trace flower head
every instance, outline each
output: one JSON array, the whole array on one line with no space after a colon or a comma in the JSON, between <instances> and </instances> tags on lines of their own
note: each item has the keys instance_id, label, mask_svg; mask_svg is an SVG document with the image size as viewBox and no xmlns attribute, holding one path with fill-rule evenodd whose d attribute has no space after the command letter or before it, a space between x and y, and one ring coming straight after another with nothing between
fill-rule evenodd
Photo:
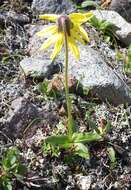
<instances>
[{"instance_id":1,"label":"flower head","mask_svg":"<svg viewBox=\"0 0 131 190\"><path fill-rule=\"evenodd\" d=\"M89 12L84 14L80 13L73 13L69 15L64 15L48 14L40 15L39 18L41 19L48 20L54 22L56 22L56 25L51 25L37 33L38 36L43 36L47 34L51 34L51 37L48 38L41 47L41 50L48 48L53 44L54 44L54 49L51 55L51 59L53 60L61 50L64 44L65 34L66 36L69 47L77 60L79 59L80 53L79 55L79 50L77 46L76 41L78 41L82 43L83 44L85 44L85 42L89 42L88 34L87 33L83 27L81 25L89 20L93 15L93 13Z\"/></svg>"}]
</instances>

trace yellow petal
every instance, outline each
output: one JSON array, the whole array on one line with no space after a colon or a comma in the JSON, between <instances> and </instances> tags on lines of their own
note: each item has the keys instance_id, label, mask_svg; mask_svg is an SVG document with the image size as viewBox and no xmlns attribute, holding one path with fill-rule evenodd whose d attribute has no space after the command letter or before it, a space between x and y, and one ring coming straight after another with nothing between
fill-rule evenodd
<instances>
[{"instance_id":1,"label":"yellow petal","mask_svg":"<svg viewBox=\"0 0 131 190\"><path fill-rule=\"evenodd\" d=\"M83 39L87 41L88 43L90 41L87 33L84 28L79 25L76 25L74 26L77 31L79 32Z\"/></svg>"},{"instance_id":2,"label":"yellow petal","mask_svg":"<svg viewBox=\"0 0 131 190\"><path fill-rule=\"evenodd\" d=\"M57 27L53 25L54 26L49 26L46 28L36 33L37 36L41 37L47 34L52 34L56 32L57 32Z\"/></svg>"},{"instance_id":3,"label":"yellow petal","mask_svg":"<svg viewBox=\"0 0 131 190\"><path fill-rule=\"evenodd\" d=\"M50 60L53 60L61 50L63 45L64 36L61 32L58 37L53 51L50 58L52 59Z\"/></svg>"},{"instance_id":4,"label":"yellow petal","mask_svg":"<svg viewBox=\"0 0 131 190\"><path fill-rule=\"evenodd\" d=\"M89 12L83 14L86 16L87 20L88 20L93 16L94 16L93 12L89 11Z\"/></svg>"},{"instance_id":5,"label":"yellow petal","mask_svg":"<svg viewBox=\"0 0 131 190\"><path fill-rule=\"evenodd\" d=\"M69 17L73 23L76 23L81 25L83 23L87 21L87 16L85 14L79 13L73 13L69 15Z\"/></svg>"},{"instance_id":6,"label":"yellow petal","mask_svg":"<svg viewBox=\"0 0 131 190\"><path fill-rule=\"evenodd\" d=\"M87 19L85 15L81 13L73 13L69 15L69 17L73 23L77 23L82 24L84 21L85 23Z\"/></svg>"},{"instance_id":7,"label":"yellow petal","mask_svg":"<svg viewBox=\"0 0 131 190\"><path fill-rule=\"evenodd\" d=\"M76 59L77 60L78 60L80 56L78 47L77 46L74 39L68 36L68 40L69 46Z\"/></svg>"},{"instance_id":8,"label":"yellow petal","mask_svg":"<svg viewBox=\"0 0 131 190\"><path fill-rule=\"evenodd\" d=\"M58 33L56 33L56 34L52 36L47 40L45 42L41 47L40 49L42 50L45 49L49 48L50 46L56 42L58 37Z\"/></svg>"},{"instance_id":9,"label":"yellow petal","mask_svg":"<svg viewBox=\"0 0 131 190\"><path fill-rule=\"evenodd\" d=\"M81 38L80 34L74 29L72 29L71 32L71 36L78 41L84 45L85 45L85 41Z\"/></svg>"},{"instance_id":10,"label":"yellow petal","mask_svg":"<svg viewBox=\"0 0 131 190\"><path fill-rule=\"evenodd\" d=\"M39 15L39 19L47 20L51 21L56 22L59 17L59 15L53 14L45 14L43 15Z\"/></svg>"}]
</instances>

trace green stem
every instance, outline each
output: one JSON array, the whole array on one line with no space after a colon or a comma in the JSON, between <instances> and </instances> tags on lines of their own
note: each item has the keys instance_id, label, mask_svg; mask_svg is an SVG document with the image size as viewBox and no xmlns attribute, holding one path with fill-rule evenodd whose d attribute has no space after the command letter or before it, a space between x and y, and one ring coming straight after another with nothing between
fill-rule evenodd
<instances>
[{"instance_id":1,"label":"green stem","mask_svg":"<svg viewBox=\"0 0 131 190\"><path fill-rule=\"evenodd\" d=\"M67 111L68 116L66 117L68 117L68 121L67 125L68 129L68 134L69 138L72 136L73 132L73 125L72 120L71 107L71 103L69 95L69 91L68 78L68 56L69 58L68 53L68 45L67 34L66 32L64 33L65 37L65 93L66 97Z\"/></svg>"}]
</instances>

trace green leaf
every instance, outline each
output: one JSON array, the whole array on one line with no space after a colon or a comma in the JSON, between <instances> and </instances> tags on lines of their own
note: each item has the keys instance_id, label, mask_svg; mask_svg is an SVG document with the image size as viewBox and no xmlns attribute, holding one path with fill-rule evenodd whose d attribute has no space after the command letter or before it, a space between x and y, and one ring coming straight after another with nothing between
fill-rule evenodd
<instances>
[{"instance_id":1,"label":"green leaf","mask_svg":"<svg viewBox=\"0 0 131 190\"><path fill-rule=\"evenodd\" d=\"M107 121L107 123L105 127L105 132L106 134L111 131L112 127L111 122L109 121Z\"/></svg>"},{"instance_id":2,"label":"green leaf","mask_svg":"<svg viewBox=\"0 0 131 190\"><path fill-rule=\"evenodd\" d=\"M58 92L59 91L54 89L50 86L51 82L50 80L44 80L43 82L39 83L38 88L38 89L46 98L49 97L47 98L51 97L49 98L55 98L59 96L61 94Z\"/></svg>"},{"instance_id":3,"label":"green leaf","mask_svg":"<svg viewBox=\"0 0 131 190\"><path fill-rule=\"evenodd\" d=\"M117 50L116 53L116 59L119 61L123 61L124 57L124 56L121 52Z\"/></svg>"},{"instance_id":4,"label":"green leaf","mask_svg":"<svg viewBox=\"0 0 131 190\"><path fill-rule=\"evenodd\" d=\"M13 165L15 164L16 160L17 160L16 155L12 155L11 159L10 160L10 164Z\"/></svg>"},{"instance_id":5,"label":"green leaf","mask_svg":"<svg viewBox=\"0 0 131 190\"><path fill-rule=\"evenodd\" d=\"M24 179L23 181L24 177L25 176L18 174L14 174L14 175L17 179L19 181L22 183L24 183Z\"/></svg>"},{"instance_id":6,"label":"green leaf","mask_svg":"<svg viewBox=\"0 0 131 190\"><path fill-rule=\"evenodd\" d=\"M15 147L12 147L8 149L3 156L2 161L2 168L4 175L2 175L1 181L3 181L4 186L10 186L10 180L11 180L13 176L21 176L22 179L22 174L23 176L26 172L26 167L21 164L20 159L20 154L19 150Z\"/></svg>"},{"instance_id":7,"label":"green leaf","mask_svg":"<svg viewBox=\"0 0 131 190\"><path fill-rule=\"evenodd\" d=\"M88 149L84 144L80 143L76 143L72 144L74 145L74 154L79 155L81 157L86 158L84 159L89 159L90 158Z\"/></svg>"},{"instance_id":8,"label":"green leaf","mask_svg":"<svg viewBox=\"0 0 131 190\"><path fill-rule=\"evenodd\" d=\"M128 50L128 64L131 64L131 45L130 43Z\"/></svg>"},{"instance_id":9,"label":"green leaf","mask_svg":"<svg viewBox=\"0 0 131 190\"><path fill-rule=\"evenodd\" d=\"M70 118L68 118L69 119L69 122L68 122L68 133L70 138L72 135L76 130L75 122L74 119L72 118L72 116ZM71 107L71 106L70 106ZM71 109L71 108L70 109Z\"/></svg>"},{"instance_id":10,"label":"green leaf","mask_svg":"<svg viewBox=\"0 0 131 190\"><path fill-rule=\"evenodd\" d=\"M112 41L113 43L113 39L118 38L118 37L119 36L115 35L115 31L119 29L119 28L112 23L106 20L102 20L98 19L94 14L93 18L92 16L89 21L91 25L95 27L98 31L102 32L105 37L106 42Z\"/></svg>"},{"instance_id":11,"label":"green leaf","mask_svg":"<svg viewBox=\"0 0 131 190\"><path fill-rule=\"evenodd\" d=\"M81 8L84 8L92 6L94 7L98 7L98 4L96 2L92 1L89 1L87 0L82 3L81 4Z\"/></svg>"},{"instance_id":12,"label":"green leaf","mask_svg":"<svg viewBox=\"0 0 131 190\"><path fill-rule=\"evenodd\" d=\"M110 36L106 36L105 34L104 39L106 43L109 43L111 41L111 37Z\"/></svg>"},{"instance_id":13,"label":"green leaf","mask_svg":"<svg viewBox=\"0 0 131 190\"><path fill-rule=\"evenodd\" d=\"M95 15L91 17L89 21L91 25L95 27L97 29L101 28L100 27L100 19L99 21Z\"/></svg>"},{"instance_id":14,"label":"green leaf","mask_svg":"<svg viewBox=\"0 0 131 190\"><path fill-rule=\"evenodd\" d=\"M56 145L60 145L61 146L65 144L68 144L70 141L67 135L62 135L58 136L50 136L45 139L45 142L56 146Z\"/></svg>"},{"instance_id":15,"label":"green leaf","mask_svg":"<svg viewBox=\"0 0 131 190\"><path fill-rule=\"evenodd\" d=\"M48 143L45 143L44 141L42 148L44 154L50 154L52 156L58 157L60 153L60 149L59 146L55 146Z\"/></svg>"},{"instance_id":16,"label":"green leaf","mask_svg":"<svg viewBox=\"0 0 131 190\"><path fill-rule=\"evenodd\" d=\"M113 25L111 25L113 24L107 21L103 20L101 23L100 28L100 30L104 31L105 30L111 29Z\"/></svg>"},{"instance_id":17,"label":"green leaf","mask_svg":"<svg viewBox=\"0 0 131 190\"><path fill-rule=\"evenodd\" d=\"M24 176L26 174L27 170L26 166L25 166L20 163L19 164L17 167L17 172L20 176Z\"/></svg>"},{"instance_id":18,"label":"green leaf","mask_svg":"<svg viewBox=\"0 0 131 190\"><path fill-rule=\"evenodd\" d=\"M4 190L12 190L12 185L10 179L8 177L4 177L2 185L3 185Z\"/></svg>"},{"instance_id":19,"label":"green leaf","mask_svg":"<svg viewBox=\"0 0 131 190\"><path fill-rule=\"evenodd\" d=\"M72 141L75 143L81 143L79 142L85 143L83 142L87 143L85 142L91 142L101 140L102 138L98 133L94 132L91 132L87 133L74 133L72 137Z\"/></svg>"},{"instance_id":20,"label":"green leaf","mask_svg":"<svg viewBox=\"0 0 131 190\"><path fill-rule=\"evenodd\" d=\"M131 51L131 43L128 48L129 51Z\"/></svg>"},{"instance_id":21,"label":"green leaf","mask_svg":"<svg viewBox=\"0 0 131 190\"><path fill-rule=\"evenodd\" d=\"M44 94L47 94L48 86L49 82L46 80L42 81L44 82L39 83L39 84L38 88L39 86L39 91Z\"/></svg>"},{"instance_id":22,"label":"green leaf","mask_svg":"<svg viewBox=\"0 0 131 190\"><path fill-rule=\"evenodd\" d=\"M15 164L17 159L18 159L19 155L19 152L17 148L13 147L9 149L8 149L5 153L2 160L2 165L5 171L6 170L7 170L11 168L12 166L13 168Z\"/></svg>"},{"instance_id":23,"label":"green leaf","mask_svg":"<svg viewBox=\"0 0 131 190\"><path fill-rule=\"evenodd\" d=\"M131 52L129 56L128 54L128 64L131 64Z\"/></svg>"},{"instance_id":24,"label":"green leaf","mask_svg":"<svg viewBox=\"0 0 131 190\"><path fill-rule=\"evenodd\" d=\"M3 188L6 190L12 190L12 186L11 183L9 183Z\"/></svg>"},{"instance_id":25,"label":"green leaf","mask_svg":"<svg viewBox=\"0 0 131 190\"><path fill-rule=\"evenodd\" d=\"M111 167L114 168L116 165L116 160L115 151L113 147L109 147L107 148L108 156L109 158L111 163Z\"/></svg>"}]
</instances>

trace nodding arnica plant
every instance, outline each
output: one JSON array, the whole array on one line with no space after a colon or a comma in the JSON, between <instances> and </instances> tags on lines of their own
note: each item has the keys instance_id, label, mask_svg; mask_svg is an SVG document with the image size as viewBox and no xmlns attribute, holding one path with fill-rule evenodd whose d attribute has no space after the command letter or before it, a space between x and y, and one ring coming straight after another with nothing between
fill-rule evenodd
<instances>
[{"instance_id":1,"label":"nodding arnica plant","mask_svg":"<svg viewBox=\"0 0 131 190\"><path fill-rule=\"evenodd\" d=\"M89 156L87 147L82 143L84 142L88 142L101 139L101 136L95 132L87 133L79 133L75 131L74 123L71 111L71 103L69 94L68 77L68 67L69 59L68 55L69 49L70 49L74 56L76 60L79 60L80 55L78 47L76 42L80 42L84 45L88 43L89 42L89 38L87 33L85 29L83 28L82 24L86 23L93 15L92 11L85 13L73 13L68 15L64 15L48 14L40 15L39 18L42 19L57 23L54 25L48 26L48 27L38 32L37 34L40 38L48 34L52 35L42 44L41 49L42 50L48 49L51 45L55 45L52 53L50 57L52 61L53 60L54 60L58 54L62 49L63 45L65 49L65 92L66 96L67 112L67 135L50 136L46 138L46 142L54 146L58 145L59 146L63 148L71 148L71 150L74 150L74 153L86 158Z\"/></svg>"}]
</instances>

